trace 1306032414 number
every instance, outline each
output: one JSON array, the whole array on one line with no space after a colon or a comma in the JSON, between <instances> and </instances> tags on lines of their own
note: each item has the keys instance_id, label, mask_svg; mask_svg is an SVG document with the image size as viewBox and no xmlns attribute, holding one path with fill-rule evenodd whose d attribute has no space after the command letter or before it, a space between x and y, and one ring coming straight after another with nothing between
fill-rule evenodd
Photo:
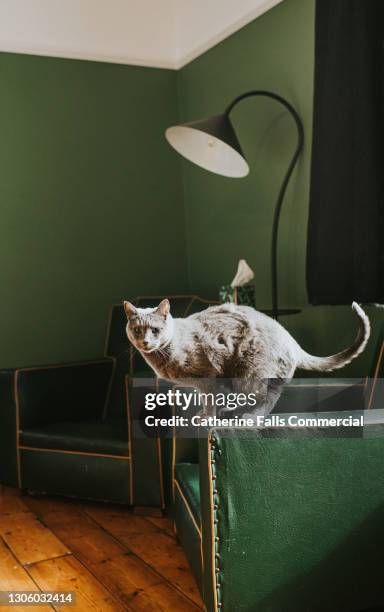
<instances>
[{"instance_id":1,"label":"1306032414 number","mask_svg":"<svg viewBox=\"0 0 384 612\"><path fill-rule=\"evenodd\" d=\"M72 592L46 591L48 592L38 591L0 591L0 605L12 606L27 605L55 604L66 605L74 605L76 600L76 594Z\"/></svg>"}]
</instances>

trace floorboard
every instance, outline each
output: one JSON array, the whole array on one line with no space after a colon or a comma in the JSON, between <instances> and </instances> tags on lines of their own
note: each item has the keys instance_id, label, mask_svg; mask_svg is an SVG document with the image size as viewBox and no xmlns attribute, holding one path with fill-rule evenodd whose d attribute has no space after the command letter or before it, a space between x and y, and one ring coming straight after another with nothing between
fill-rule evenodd
<instances>
[{"instance_id":1,"label":"floorboard","mask_svg":"<svg viewBox=\"0 0 384 612\"><path fill-rule=\"evenodd\" d=\"M71 552L57 538L53 533L44 526L32 512L17 512L0 515L0 534L20 563L25 565L43 560L62 556Z\"/></svg>"},{"instance_id":2,"label":"floorboard","mask_svg":"<svg viewBox=\"0 0 384 612\"><path fill-rule=\"evenodd\" d=\"M28 567L28 571L41 590L46 591L74 592L76 596L76 604L70 607L67 605L60 606L55 606L55 609L65 612L75 610L91 612L121 612L127 609L123 604L113 597L105 587L73 556L67 556L38 562Z\"/></svg>"},{"instance_id":3,"label":"floorboard","mask_svg":"<svg viewBox=\"0 0 384 612\"><path fill-rule=\"evenodd\" d=\"M123 544L103 529L89 516L79 508L66 506L60 507L60 503L56 501L54 511L50 505L48 513L44 500L32 499L28 504L51 530L94 575L116 596L129 606L134 602L135 607L138 611L145 610L168 610L172 602L172 610L197 610L196 606L186 597L166 581L162 575L156 572L133 553ZM136 518L130 513L121 509L114 511L132 520L136 525ZM178 546L173 542L174 547Z\"/></svg>"},{"instance_id":4,"label":"floorboard","mask_svg":"<svg viewBox=\"0 0 384 612\"><path fill-rule=\"evenodd\" d=\"M135 516L128 508L82 502L59 498L22 496L15 490L2 487L0 491L0 590L59 590L76 592L78 603L74 606L54 606L55 610L118 612L122 610L142 612L193 612L204 608L195 582L183 552L175 539L172 522L168 518ZM49 607L33 606L37 610L53 610Z\"/></svg>"},{"instance_id":5,"label":"floorboard","mask_svg":"<svg viewBox=\"0 0 384 612\"><path fill-rule=\"evenodd\" d=\"M11 552L2 540L0 540L0 590L5 591L39 591L39 589L23 567L19 564ZM33 606L33 610L40 611L46 611L53 609L49 606L39 606ZM21 611L30 611L32 606L17 606L14 610Z\"/></svg>"},{"instance_id":6,"label":"floorboard","mask_svg":"<svg viewBox=\"0 0 384 612\"><path fill-rule=\"evenodd\" d=\"M124 514L111 508L101 506L88 508L87 513L100 525L117 539L122 542L141 559L175 586L185 595L197 604L201 601L197 587L181 547L175 544L175 538L164 532L141 516L133 516L129 522Z\"/></svg>"},{"instance_id":7,"label":"floorboard","mask_svg":"<svg viewBox=\"0 0 384 612\"><path fill-rule=\"evenodd\" d=\"M18 490L7 487L0 485L0 516L16 512L21 512L25 511L28 512L29 510L25 503L24 504L23 498Z\"/></svg>"}]
</instances>

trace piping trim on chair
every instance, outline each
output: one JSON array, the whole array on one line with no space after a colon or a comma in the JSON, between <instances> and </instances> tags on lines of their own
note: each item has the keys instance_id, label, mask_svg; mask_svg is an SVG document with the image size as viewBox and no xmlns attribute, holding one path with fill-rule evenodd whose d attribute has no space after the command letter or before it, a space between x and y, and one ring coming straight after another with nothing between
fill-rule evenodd
<instances>
[{"instance_id":1,"label":"piping trim on chair","mask_svg":"<svg viewBox=\"0 0 384 612\"><path fill-rule=\"evenodd\" d=\"M368 405L368 409L370 409L373 402L374 395L379 373L382 360L384 356L384 342L383 340L380 350L377 362L374 373L374 378L372 386L369 400Z\"/></svg>"},{"instance_id":2,"label":"piping trim on chair","mask_svg":"<svg viewBox=\"0 0 384 612\"><path fill-rule=\"evenodd\" d=\"M16 370L16 374L23 372L40 371L44 371L52 369L64 368L71 367L85 367L91 365L104 364L111 361L111 357L107 356L102 358L86 361L69 362L61 364L53 364L42 366L35 366L31 367L19 368Z\"/></svg>"},{"instance_id":3,"label":"piping trim on chair","mask_svg":"<svg viewBox=\"0 0 384 612\"><path fill-rule=\"evenodd\" d=\"M216 479L216 438L211 431L208 436L208 471L210 495L211 519L211 552L212 580L214 599L214 608L215 612L222 609L220 575L221 569L218 564L220 558L219 549L220 540L218 532L218 518L219 498L218 491L214 483Z\"/></svg>"},{"instance_id":4,"label":"piping trim on chair","mask_svg":"<svg viewBox=\"0 0 384 612\"><path fill-rule=\"evenodd\" d=\"M19 449L24 450L42 452L48 452L65 454L80 455L107 458L122 460L126 461L130 461L132 457L128 456L116 455L104 453L94 453L82 451L76 451L61 449L56 449L37 447L32 447L25 445L19 445Z\"/></svg>"},{"instance_id":5,"label":"piping trim on chair","mask_svg":"<svg viewBox=\"0 0 384 612\"><path fill-rule=\"evenodd\" d=\"M162 455L161 439L158 435L156 439L157 445L157 453L159 473L160 496L161 502L161 509L164 510L165 508L165 500L164 487L163 476Z\"/></svg>"},{"instance_id":6,"label":"piping trim on chair","mask_svg":"<svg viewBox=\"0 0 384 612\"><path fill-rule=\"evenodd\" d=\"M112 322L113 312L115 305L114 305L109 308L107 327L107 329L104 344L104 356L109 357L108 352L108 348L110 333L111 326Z\"/></svg>"},{"instance_id":7,"label":"piping trim on chair","mask_svg":"<svg viewBox=\"0 0 384 612\"><path fill-rule=\"evenodd\" d=\"M157 454L159 474L160 497L161 503L161 509L164 510L165 508L165 498L164 485L163 476L162 453L162 448L161 439L159 434L157 434L156 439ZM157 393L159 389L159 378L156 378L155 386L156 388Z\"/></svg>"},{"instance_id":8,"label":"piping trim on chair","mask_svg":"<svg viewBox=\"0 0 384 612\"><path fill-rule=\"evenodd\" d=\"M174 503L175 499L175 488L174 484L175 480L175 474L176 452L176 442L177 444L176 435L176 426L173 426L172 437L172 452L171 471L172 493L172 500ZM174 417L175 413L174 407L172 407L172 417L173 415Z\"/></svg>"},{"instance_id":9,"label":"piping trim on chair","mask_svg":"<svg viewBox=\"0 0 384 612\"><path fill-rule=\"evenodd\" d=\"M183 492L177 479L174 479L174 484L176 485L176 489L177 489L183 502L198 533L200 538L200 540L202 536L200 527L199 527L190 507L190 506Z\"/></svg>"},{"instance_id":10,"label":"piping trim on chair","mask_svg":"<svg viewBox=\"0 0 384 612\"><path fill-rule=\"evenodd\" d=\"M133 465L132 442L132 435L131 414L130 403L129 399L128 376L127 374L125 377L125 383L126 405L127 418L128 438L128 452L131 459L129 463L129 477L130 475L129 487L130 505L134 506L133 505Z\"/></svg>"},{"instance_id":11,"label":"piping trim on chair","mask_svg":"<svg viewBox=\"0 0 384 612\"><path fill-rule=\"evenodd\" d=\"M106 397L103 408L103 418L104 420L107 416L108 410L108 406L114 380L116 371L117 361L115 357L108 357L108 359L111 359L113 364L111 373L107 389Z\"/></svg>"},{"instance_id":12,"label":"piping trim on chair","mask_svg":"<svg viewBox=\"0 0 384 612\"><path fill-rule=\"evenodd\" d=\"M18 486L21 490L22 486L21 471L20 455L19 438L20 424L19 407L18 384L18 370L14 374L14 389L15 411L15 423L16 433L15 431L16 439L16 452L17 474L17 478Z\"/></svg>"}]
</instances>

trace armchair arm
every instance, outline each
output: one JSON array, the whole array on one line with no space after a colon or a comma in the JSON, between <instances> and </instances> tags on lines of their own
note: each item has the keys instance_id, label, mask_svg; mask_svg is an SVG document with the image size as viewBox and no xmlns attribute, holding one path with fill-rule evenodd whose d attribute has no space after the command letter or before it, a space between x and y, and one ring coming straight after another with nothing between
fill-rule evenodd
<instances>
[{"instance_id":1,"label":"armchair arm","mask_svg":"<svg viewBox=\"0 0 384 612\"><path fill-rule=\"evenodd\" d=\"M144 420L146 415L145 404L145 393L155 393L158 387L158 379L144 377L139 380L126 374L125 379L126 400L128 420L128 434L131 460L130 464L131 474L131 504L137 507L164 507L165 503L164 496L164 486L162 468L161 442L157 428L150 429L145 427Z\"/></svg>"},{"instance_id":2,"label":"armchair arm","mask_svg":"<svg viewBox=\"0 0 384 612\"><path fill-rule=\"evenodd\" d=\"M188 430L186 434L185 428L180 428L174 427L172 433L172 462L173 466L178 463L193 463L197 464L199 461L199 444L197 436L194 435L194 430ZM188 410L186 414L173 407L172 414L179 416L186 416L190 418L199 412L203 408L200 406L191 406ZM176 390L178 389L182 392L191 393L192 389L191 387L183 387L180 383L172 386Z\"/></svg>"},{"instance_id":3,"label":"armchair arm","mask_svg":"<svg viewBox=\"0 0 384 612\"><path fill-rule=\"evenodd\" d=\"M185 435L185 430L182 428L173 427L172 429L171 462L168 477L171 485L168 487L172 494L172 498L170 501L174 502L175 498L175 466L179 463L190 463L197 464L199 461L199 442L196 436L190 434L194 433L189 431L189 435ZM195 410L191 407L188 411L188 418L199 411L200 407L195 408ZM174 385L175 389L183 390L183 388L179 385ZM176 415L176 414L180 415L180 411L176 412L175 408L173 408L173 414ZM189 387L186 391L192 391Z\"/></svg>"},{"instance_id":4,"label":"armchair arm","mask_svg":"<svg viewBox=\"0 0 384 612\"><path fill-rule=\"evenodd\" d=\"M101 417L108 398L114 367L114 358L106 358L99 360L41 367L26 368L15 370L15 391L16 411L19 429L23 429L38 425L44 425L54 422L70 420L74 421L94 417Z\"/></svg>"},{"instance_id":5,"label":"armchair arm","mask_svg":"<svg viewBox=\"0 0 384 612\"><path fill-rule=\"evenodd\" d=\"M204 597L208 612L219 609L230 610L309 610L316 601L316 610L332 609L364 609L378 603L379 594L381 549L375 544L384 537L382 511L384 500L384 478L382 472L382 460L384 452L384 428L383 424L365 428L364 437L319 437L286 430L278 437L258 434L251 437L250 432L217 430L206 439L199 440L204 571Z\"/></svg>"},{"instance_id":6,"label":"armchair arm","mask_svg":"<svg viewBox=\"0 0 384 612\"><path fill-rule=\"evenodd\" d=\"M131 455L132 476L132 503L136 506L169 506L171 502L175 462L198 462L198 443L196 439L189 439L176 434L175 428L145 427L145 416L151 415L157 417L172 417L174 407L168 406L158 408L151 414L145 408L144 397L146 393L166 392L174 385L166 381L153 378L137 378L125 375L127 409L129 424L129 439Z\"/></svg>"}]
</instances>

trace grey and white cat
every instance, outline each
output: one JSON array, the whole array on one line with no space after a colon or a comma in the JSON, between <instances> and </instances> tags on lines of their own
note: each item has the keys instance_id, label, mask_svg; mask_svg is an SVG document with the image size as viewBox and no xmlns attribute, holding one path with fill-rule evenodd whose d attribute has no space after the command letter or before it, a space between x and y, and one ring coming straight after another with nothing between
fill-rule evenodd
<instances>
[{"instance_id":1,"label":"grey and white cat","mask_svg":"<svg viewBox=\"0 0 384 612\"><path fill-rule=\"evenodd\" d=\"M164 299L157 307L140 309L129 302L123 302L128 321L126 329L127 336L159 378L165 379L186 386L190 385L207 392L207 380L233 379L239 383L238 391L247 392L251 390L258 394L258 412L268 413L272 410L282 392L282 383L292 378L296 368L308 370L329 371L343 367L354 359L364 350L370 336L370 325L369 320L362 308L354 302L352 307L359 320L359 331L353 344L337 354L325 357L313 356L304 351L284 327L276 321L250 307L227 304L209 307L205 310L182 319L171 317L169 300Z\"/></svg>"}]
</instances>

